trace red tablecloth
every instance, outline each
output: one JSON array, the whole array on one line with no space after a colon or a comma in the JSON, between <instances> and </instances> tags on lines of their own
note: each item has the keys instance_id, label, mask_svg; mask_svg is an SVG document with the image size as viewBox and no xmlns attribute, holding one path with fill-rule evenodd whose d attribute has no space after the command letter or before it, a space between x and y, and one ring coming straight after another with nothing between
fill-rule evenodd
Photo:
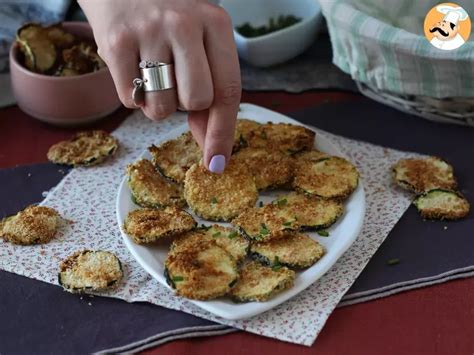
<instances>
[{"instance_id":1,"label":"red tablecloth","mask_svg":"<svg viewBox=\"0 0 474 355\"><path fill-rule=\"evenodd\" d=\"M474 279L465 279L400 294L375 301L339 309L333 313L315 343L311 348L286 343L242 332L216 337L175 341L145 353L149 354L220 354L270 354L274 355L323 354L474 354ZM46 153L50 145L61 139L69 137L76 130L55 128L38 122L22 112L16 106L0 110L0 168L46 161ZM277 111L288 112L329 101L349 101L358 99L358 95L336 92L311 92L297 95L274 92L272 93L244 93L243 101L262 105ZM106 119L89 128L114 130L130 112L122 108Z\"/></svg>"}]
</instances>

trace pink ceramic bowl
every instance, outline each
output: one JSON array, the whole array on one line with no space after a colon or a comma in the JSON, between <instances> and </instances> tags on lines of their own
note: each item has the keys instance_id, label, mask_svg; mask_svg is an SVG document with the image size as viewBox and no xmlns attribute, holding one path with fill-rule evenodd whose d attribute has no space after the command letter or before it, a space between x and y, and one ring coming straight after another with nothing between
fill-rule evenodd
<instances>
[{"instance_id":1,"label":"pink ceramic bowl","mask_svg":"<svg viewBox=\"0 0 474 355\"><path fill-rule=\"evenodd\" d=\"M10 65L12 88L19 107L28 114L42 121L56 125L67 126L84 124L96 120L113 112L121 105L109 70L105 68L95 72L72 77L57 77L38 74L28 70L18 61L19 55L19 49L17 44L13 44L10 51ZM88 23L82 22L63 22L64 27L72 33L80 37L93 39L92 29Z\"/></svg>"}]
</instances>

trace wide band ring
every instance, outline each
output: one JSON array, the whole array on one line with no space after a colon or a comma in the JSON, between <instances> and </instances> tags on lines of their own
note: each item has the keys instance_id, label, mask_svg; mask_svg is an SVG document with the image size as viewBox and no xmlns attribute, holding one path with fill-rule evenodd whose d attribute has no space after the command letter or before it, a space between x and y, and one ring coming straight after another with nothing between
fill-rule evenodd
<instances>
[{"instance_id":1,"label":"wide band ring","mask_svg":"<svg viewBox=\"0 0 474 355\"><path fill-rule=\"evenodd\" d=\"M166 90L174 88L176 84L175 80L174 69L173 64L168 64L160 63L157 67L143 68L140 69L141 74L143 83L143 89L145 92Z\"/></svg>"},{"instance_id":2,"label":"wide band ring","mask_svg":"<svg viewBox=\"0 0 474 355\"><path fill-rule=\"evenodd\" d=\"M132 95L135 105L140 105L144 99L143 94L146 92L160 91L175 88L176 84L174 69L174 65L155 61L141 61L139 65L140 68L141 78L134 78L133 83L134 89Z\"/></svg>"}]
</instances>

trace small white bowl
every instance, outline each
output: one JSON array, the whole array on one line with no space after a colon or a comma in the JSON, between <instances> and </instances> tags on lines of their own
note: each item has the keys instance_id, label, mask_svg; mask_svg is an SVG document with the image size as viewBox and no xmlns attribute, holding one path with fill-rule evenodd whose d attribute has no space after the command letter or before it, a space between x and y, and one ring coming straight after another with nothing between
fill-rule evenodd
<instances>
[{"instance_id":1,"label":"small white bowl","mask_svg":"<svg viewBox=\"0 0 474 355\"><path fill-rule=\"evenodd\" d=\"M221 0L220 5L227 11L231 18L234 26L234 35L239 55L244 60L257 67L266 67L284 62L304 52L314 41L319 31L322 21L322 14L320 4L315 0ZM277 18L281 15L286 16L291 15L301 18L300 22L288 27L259 37L247 38L238 33L235 28L248 22L253 26L260 26L268 24L270 18Z\"/></svg>"}]
</instances>

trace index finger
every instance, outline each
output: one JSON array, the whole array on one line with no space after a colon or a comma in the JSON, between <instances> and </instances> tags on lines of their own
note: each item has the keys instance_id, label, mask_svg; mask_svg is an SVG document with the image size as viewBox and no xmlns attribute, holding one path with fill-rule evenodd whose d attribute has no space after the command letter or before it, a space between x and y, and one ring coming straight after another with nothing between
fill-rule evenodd
<instances>
[{"instance_id":1,"label":"index finger","mask_svg":"<svg viewBox=\"0 0 474 355\"><path fill-rule=\"evenodd\" d=\"M240 67L236 47L233 36L232 23L225 10L216 6L212 6L207 9L209 21L205 30L205 45L212 76L214 91L214 100L209 112L204 147L204 164L211 172L222 173L230 158L234 141L235 128L241 93Z\"/></svg>"}]
</instances>

